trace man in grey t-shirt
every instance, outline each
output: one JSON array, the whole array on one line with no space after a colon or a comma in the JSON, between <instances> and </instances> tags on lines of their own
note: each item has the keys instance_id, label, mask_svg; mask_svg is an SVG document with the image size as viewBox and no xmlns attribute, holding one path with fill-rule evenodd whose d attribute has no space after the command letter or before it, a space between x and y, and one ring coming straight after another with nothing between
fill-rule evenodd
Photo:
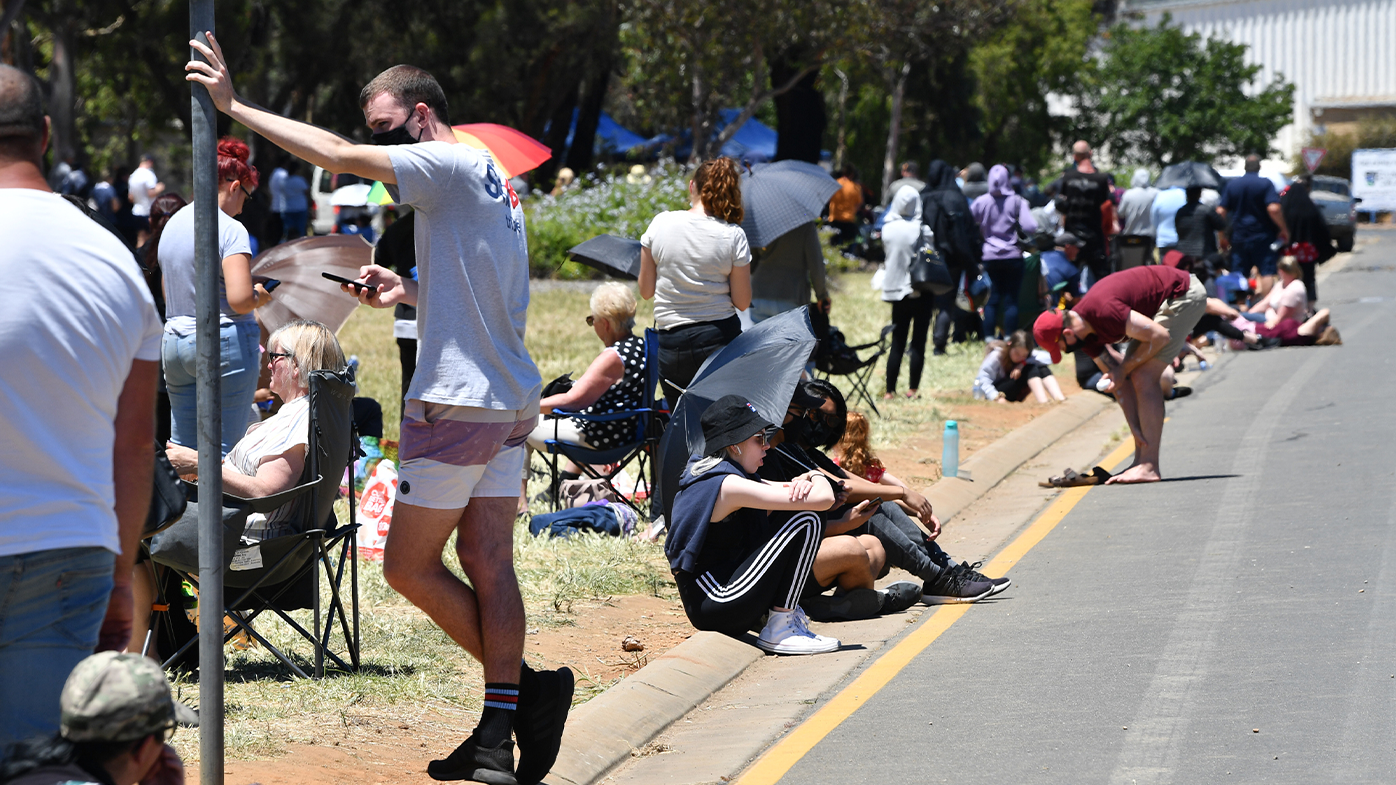
<instances>
[{"instance_id":1,"label":"man in grey t-shirt","mask_svg":"<svg viewBox=\"0 0 1396 785\"><path fill-rule=\"evenodd\" d=\"M359 300L376 308L405 303L418 307L419 361L404 407L398 499L384 555L384 577L483 665L486 684L480 726L446 758L430 762L427 772L437 780L469 779L500 785L535 785L552 769L574 687L570 669L538 673L522 666L524 611L512 562L513 520L523 467L523 444L536 419L541 380L523 342L528 296L527 248L519 199L489 155L457 143L449 123L443 90L430 73L402 64L380 74L363 89L359 100L376 145L357 145L336 134L250 106L235 94L222 53L211 35L209 46L191 42L209 61L188 63L189 79L206 85L217 108L291 154L333 172L348 172L381 181L416 213L415 240L420 283L373 264L361 270ZM441 552L453 532L457 535L456 553L470 584L461 581L442 563ZM522 753L515 773L511 735Z\"/></svg>"}]
</instances>

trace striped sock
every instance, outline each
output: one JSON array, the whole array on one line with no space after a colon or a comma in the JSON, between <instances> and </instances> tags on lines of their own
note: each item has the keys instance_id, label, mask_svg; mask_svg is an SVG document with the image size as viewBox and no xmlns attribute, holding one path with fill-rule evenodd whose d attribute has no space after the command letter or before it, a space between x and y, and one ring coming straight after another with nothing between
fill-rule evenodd
<instances>
[{"instance_id":1,"label":"striped sock","mask_svg":"<svg viewBox=\"0 0 1396 785\"><path fill-rule=\"evenodd\" d=\"M487 683L485 687L484 704L477 733L477 743L482 747L492 748L510 739L518 701L519 689L517 684L505 683Z\"/></svg>"}]
</instances>

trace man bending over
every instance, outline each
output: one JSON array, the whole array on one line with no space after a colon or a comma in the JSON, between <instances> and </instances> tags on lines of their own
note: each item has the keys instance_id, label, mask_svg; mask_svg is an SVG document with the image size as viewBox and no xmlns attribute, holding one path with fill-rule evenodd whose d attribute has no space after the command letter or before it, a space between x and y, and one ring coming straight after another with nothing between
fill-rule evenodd
<instances>
[{"instance_id":1,"label":"man bending over","mask_svg":"<svg viewBox=\"0 0 1396 785\"><path fill-rule=\"evenodd\" d=\"M1160 481L1159 455L1164 416L1164 399L1159 380L1173 357L1177 356L1192 329L1206 311L1206 288L1193 274L1172 267L1160 265L1133 268L1104 277L1067 311L1046 311L1038 317L1033 329L1037 344L1049 352L1054 363L1060 363L1063 349L1081 349L1091 357L1109 380L1105 391L1116 394L1135 441L1135 457L1132 466L1106 483L1139 483ZM1122 356L1112 345L1129 338L1129 343Z\"/></svg>"},{"instance_id":2,"label":"man bending over","mask_svg":"<svg viewBox=\"0 0 1396 785\"><path fill-rule=\"evenodd\" d=\"M488 154L456 143L441 86L428 72L404 64L389 69L370 82L360 94L361 109L377 146L355 144L334 133L250 106L235 94L224 56L212 34L208 45L190 42L209 62L189 62L187 79L206 85L218 109L293 155L336 173L348 172L384 182L399 202L413 205L420 284L376 265L361 270L360 301L379 308L405 303L418 307L418 365L404 406L397 508L384 554L384 578L483 665L486 684L480 725L450 756L427 766L435 780L468 779L498 785L535 785L549 772L556 757L573 689L571 670L537 673L522 665L525 616L512 559L512 530L524 459L523 443L535 424L542 380L523 343L528 295L528 265L523 213L517 197ZM442 550L454 532L456 555L471 585L458 580L442 562ZM516 775L511 735L517 739L521 755Z\"/></svg>"}]
</instances>

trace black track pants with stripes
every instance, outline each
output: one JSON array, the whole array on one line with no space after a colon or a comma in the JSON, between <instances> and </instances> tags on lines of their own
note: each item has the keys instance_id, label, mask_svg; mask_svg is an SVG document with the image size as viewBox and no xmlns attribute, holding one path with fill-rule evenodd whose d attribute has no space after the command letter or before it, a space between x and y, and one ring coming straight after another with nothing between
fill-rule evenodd
<instances>
[{"instance_id":1,"label":"black track pants with stripes","mask_svg":"<svg viewBox=\"0 0 1396 785\"><path fill-rule=\"evenodd\" d=\"M776 528L771 538L726 568L714 567L700 574L677 573L676 580L687 616L695 628L739 637L752 628L762 615L774 607L795 608L811 570L823 534L823 522L817 514L810 512L796 512Z\"/></svg>"}]
</instances>

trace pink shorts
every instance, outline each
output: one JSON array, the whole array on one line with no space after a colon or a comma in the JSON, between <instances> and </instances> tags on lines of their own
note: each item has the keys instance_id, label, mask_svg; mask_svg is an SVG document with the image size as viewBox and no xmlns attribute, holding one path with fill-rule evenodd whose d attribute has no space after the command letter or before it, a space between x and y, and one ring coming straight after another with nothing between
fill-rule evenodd
<instances>
[{"instance_id":1,"label":"pink shorts","mask_svg":"<svg viewBox=\"0 0 1396 785\"><path fill-rule=\"evenodd\" d=\"M404 504L435 509L463 509L473 497L516 497L520 495L525 456L524 443L539 416L537 406L523 410L495 410L435 403L412 399L405 402L401 430L399 483L396 498Z\"/></svg>"}]
</instances>

